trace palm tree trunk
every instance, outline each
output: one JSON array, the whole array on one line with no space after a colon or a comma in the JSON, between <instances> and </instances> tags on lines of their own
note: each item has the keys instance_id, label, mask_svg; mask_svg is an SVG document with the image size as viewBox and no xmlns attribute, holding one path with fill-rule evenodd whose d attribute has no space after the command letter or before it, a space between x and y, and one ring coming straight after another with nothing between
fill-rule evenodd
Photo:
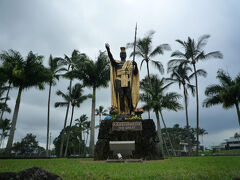
<instances>
[{"instance_id":1,"label":"palm tree trunk","mask_svg":"<svg viewBox=\"0 0 240 180\"><path fill-rule=\"evenodd\" d=\"M14 137L14 136L17 120L20 105L22 90L24 89L20 86L19 88L17 97L14 110L12 121L11 130L10 128L10 133L7 144L6 149L6 153L9 153L10 155L11 151L12 145Z\"/></svg>"},{"instance_id":2,"label":"palm tree trunk","mask_svg":"<svg viewBox=\"0 0 240 180\"><path fill-rule=\"evenodd\" d=\"M161 129L160 120L158 112L158 110L155 110L155 113L157 121L157 132L159 140L158 146L157 147L159 155L163 157L164 159L164 157L163 142Z\"/></svg>"},{"instance_id":3,"label":"palm tree trunk","mask_svg":"<svg viewBox=\"0 0 240 180\"><path fill-rule=\"evenodd\" d=\"M73 116L74 112L74 107L76 106L72 106L72 111L70 123L70 128L68 133L67 138L66 146L64 156L65 158L67 155L68 147L70 134L72 125Z\"/></svg>"},{"instance_id":4,"label":"palm tree trunk","mask_svg":"<svg viewBox=\"0 0 240 180\"><path fill-rule=\"evenodd\" d=\"M50 83L49 90L48 103L48 107L47 122L47 136L46 151L46 155L48 158L49 153L48 155L48 149L49 145L48 147L49 143L49 131L50 117L50 103L51 93L52 83Z\"/></svg>"},{"instance_id":5,"label":"palm tree trunk","mask_svg":"<svg viewBox=\"0 0 240 180\"><path fill-rule=\"evenodd\" d=\"M149 65L148 61L146 61L147 65L148 81L149 81L150 88L152 88L152 86L150 76L149 69ZM152 118L150 116L150 112L148 109L148 119ZM147 96L148 98L146 99L149 99L149 97L148 93Z\"/></svg>"},{"instance_id":6,"label":"palm tree trunk","mask_svg":"<svg viewBox=\"0 0 240 180\"><path fill-rule=\"evenodd\" d=\"M87 145L89 132L87 129L86 140L86 147Z\"/></svg>"},{"instance_id":7,"label":"palm tree trunk","mask_svg":"<svg viewBox=\"0 0 240 180\"><path fill-rule=\"evenodd\" d=\"M159 111L162 119L162 121L166 130L166 133L169 140L169 142L171 146L172 151L174 156L176 156L176 153L172 143L171 139L167 130L166 124L162 114L162 111Z\"/></svg>"},{"instance_id":8,"label":"palm tree trunk","mask_svg":"<svg viewBox=\"0 0 240 180\"><path fill-rule=\"evenodd\" d=\"M11 83L9 83L8 90L7 91L6 98L4 104L6 104L8 99L9 94L11 86ZM2 119L4 112L4 110L2 110L0 119L0 123L3 119Z\"/></svg>"},{"instance_id":9,"label":"palm tree trunk","mask_svg":"<svg viewBox=\"0 0 240 180\"><path fill-rule=\"evenodd\" d=\"M196 67L195 64L193 64L195 76L196 94L197 112L196 110L197 124L196 132L197 140L196 154L198 157L199 142L199 104L198 89L198 83L196 71Z\"/></svg>"},{"instance_id":10,"label":"palm tree trunk","mask_svg":"<svg viewBox=\"0 0 240 180\"><path fill-rule=\"evenodd\" d=\"M238 103L235 104L236 108L238 117L239 126L240 128L240 112Z\"/></svg>"},{"instance_id":11,"label":"palm tree trunk","mask_svg":"<svg viewBox=\"0 0 240 180\"><path fill-rule=\"evenodd\" d=\"M64 123L63 132L61 136L61 140L60 151L60 157L62 157L63 153L63 147L65 132L65 130L67 122L68 115L70 103L70 100L68 103L66 112L65 117ZM71 93L72 84L72 80L70 80L69 91Z\"/></svg>"},{"instance_id":12,"label":"palm tree trunk","mask_svg":"<svg viewBox=\"0 0 240 180\"><path fill-rule=\"evenodd\" d=\"M90 129L91 127L90 136L90 154L93 158L94 154L94 148L95 132L95 109L96 93L96 89L97 88L93 87L92 103L92 107L91 118Z\"/></svg>"},{"instance_id":13,"label":"palm tree trunk","mask_svg":"<svg viewBox=\"0 0 240 180\"><path fill-rule=\"evenodd\" d=\"M187 96L185 84L183 84L184 92L184 97L185 109L186 119L186 123L188 134L187 138L188 146L188 152L190 156L192 153L192 149L191 138L190 131L189 127L190 128L189 124L188 113Z\"/></svg>"},{"instance_id":14,"label":"palm tree trunk","mask_svg":"<svg viewBox=\"0 0 240 180\"><path fill-rule=\"evenodd\" d=\"M4 134L3 130L2 133L0 140L0 149L3 142L4 138L4 137L3 133Z\"/></svg>"}]
</instances>

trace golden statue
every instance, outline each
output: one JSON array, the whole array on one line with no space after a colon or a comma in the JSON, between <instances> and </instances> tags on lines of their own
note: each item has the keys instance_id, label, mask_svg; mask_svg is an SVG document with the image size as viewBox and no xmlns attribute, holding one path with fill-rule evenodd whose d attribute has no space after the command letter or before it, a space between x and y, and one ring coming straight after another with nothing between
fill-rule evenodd
<instances>
[{"instance_id":1,"label":"golden statue","mask_svg":"<svg viewBox=\"0 0 240 180\"><path fill-rule=\"evenodd\" d=\"M130 114L136 109L139 99L139 72L137 67L137 63L134 61L126 61L126 54L125 47L121 47L120 49L121 49L120 55L121 61L115 60L114 59L110 51L110 48L108 44L105 44L109 58L111 62L110 74L111 86L111 105L116 107L120 115L121 114Z\"/></svg>"}]
</instances>

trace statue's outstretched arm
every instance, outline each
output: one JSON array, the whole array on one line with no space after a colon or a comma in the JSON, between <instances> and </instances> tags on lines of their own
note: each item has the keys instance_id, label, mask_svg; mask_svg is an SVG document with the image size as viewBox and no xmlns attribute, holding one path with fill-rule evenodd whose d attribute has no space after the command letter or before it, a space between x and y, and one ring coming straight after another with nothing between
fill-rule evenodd
<instances>
[{"instance_id":1,"label":"statue's outstretched arm","mask_svg":"<svg viewBox=\"0 0 240 180\"><path fill-rule=\"evenodd\" d=\"M108 56L110 60L112 65L116 65L116 63L110 51L110 47L108 43L105 44L105 45L108 55Z\"/></svg>"}]
</instances>

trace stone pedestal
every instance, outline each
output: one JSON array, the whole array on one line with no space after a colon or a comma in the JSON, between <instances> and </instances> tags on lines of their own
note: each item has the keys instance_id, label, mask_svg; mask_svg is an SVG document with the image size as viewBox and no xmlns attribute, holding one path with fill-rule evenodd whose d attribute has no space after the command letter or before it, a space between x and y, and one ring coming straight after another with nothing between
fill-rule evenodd
<instances>
[{"instance_id":1,"label":"stone pedestal","mask_svg":"<svg viewBox=\"0 0 240 180\"><path fill-rule=\"evenodd\" d=\"M158 139L156 130L155 125L152 119L144 119L146 120L141 120L142 124L142 130L133 131L135 130L113 131L112 128L112 123L115 122L127 122L125 121L118 121L108 120L104 120L101 122L98 136L98 140L96 144L95 153L95 160L105 160L109 158L114 158L113 156L113 152L110 151L109 145L109 141L135 141L135 150L133 153L133 157L131 158L135 158L137 159L142 158L147 160L151 160L162 159L162 155L158 153L157 146L159 143L159 139ZM127 121L128 122L137 122L135 121Z\"/></svg>"}]
</instances>

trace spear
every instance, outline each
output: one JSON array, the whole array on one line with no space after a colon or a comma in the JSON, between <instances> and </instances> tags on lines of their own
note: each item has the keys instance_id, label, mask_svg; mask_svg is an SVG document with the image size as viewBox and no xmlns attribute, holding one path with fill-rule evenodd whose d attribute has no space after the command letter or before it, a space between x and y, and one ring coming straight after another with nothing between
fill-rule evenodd
<instances>
[{"instance_id":1,"label":"spear","mask_svg":"<svg viewBox=\"0 0 240 180\"><path fill-rule=\"evenodd\" d=\"M135 30L134 43L133 58L133 62L135 62L135 56L136 42L137 28L137 22L136 24ZM132 73L131 79L131 83L130 92L132 92L133 78L133 70L132 68L132 72L131 75ZM131 108L130 111L130 115L133 110L132 100L132 96L131 94L130 103Z\"/></svg>"},{"instance_id":2,"label":"spear","mask_svg":"<svg viewBox=\"0 0 240 180\"><path fill-rule=\"evenodd\" d=\"M136 46L136 42L137 28L137 22L136 24L135 31L134 44L133 58L133 62L135 62L135 52Z\"/></svg>"}]
</instances>

